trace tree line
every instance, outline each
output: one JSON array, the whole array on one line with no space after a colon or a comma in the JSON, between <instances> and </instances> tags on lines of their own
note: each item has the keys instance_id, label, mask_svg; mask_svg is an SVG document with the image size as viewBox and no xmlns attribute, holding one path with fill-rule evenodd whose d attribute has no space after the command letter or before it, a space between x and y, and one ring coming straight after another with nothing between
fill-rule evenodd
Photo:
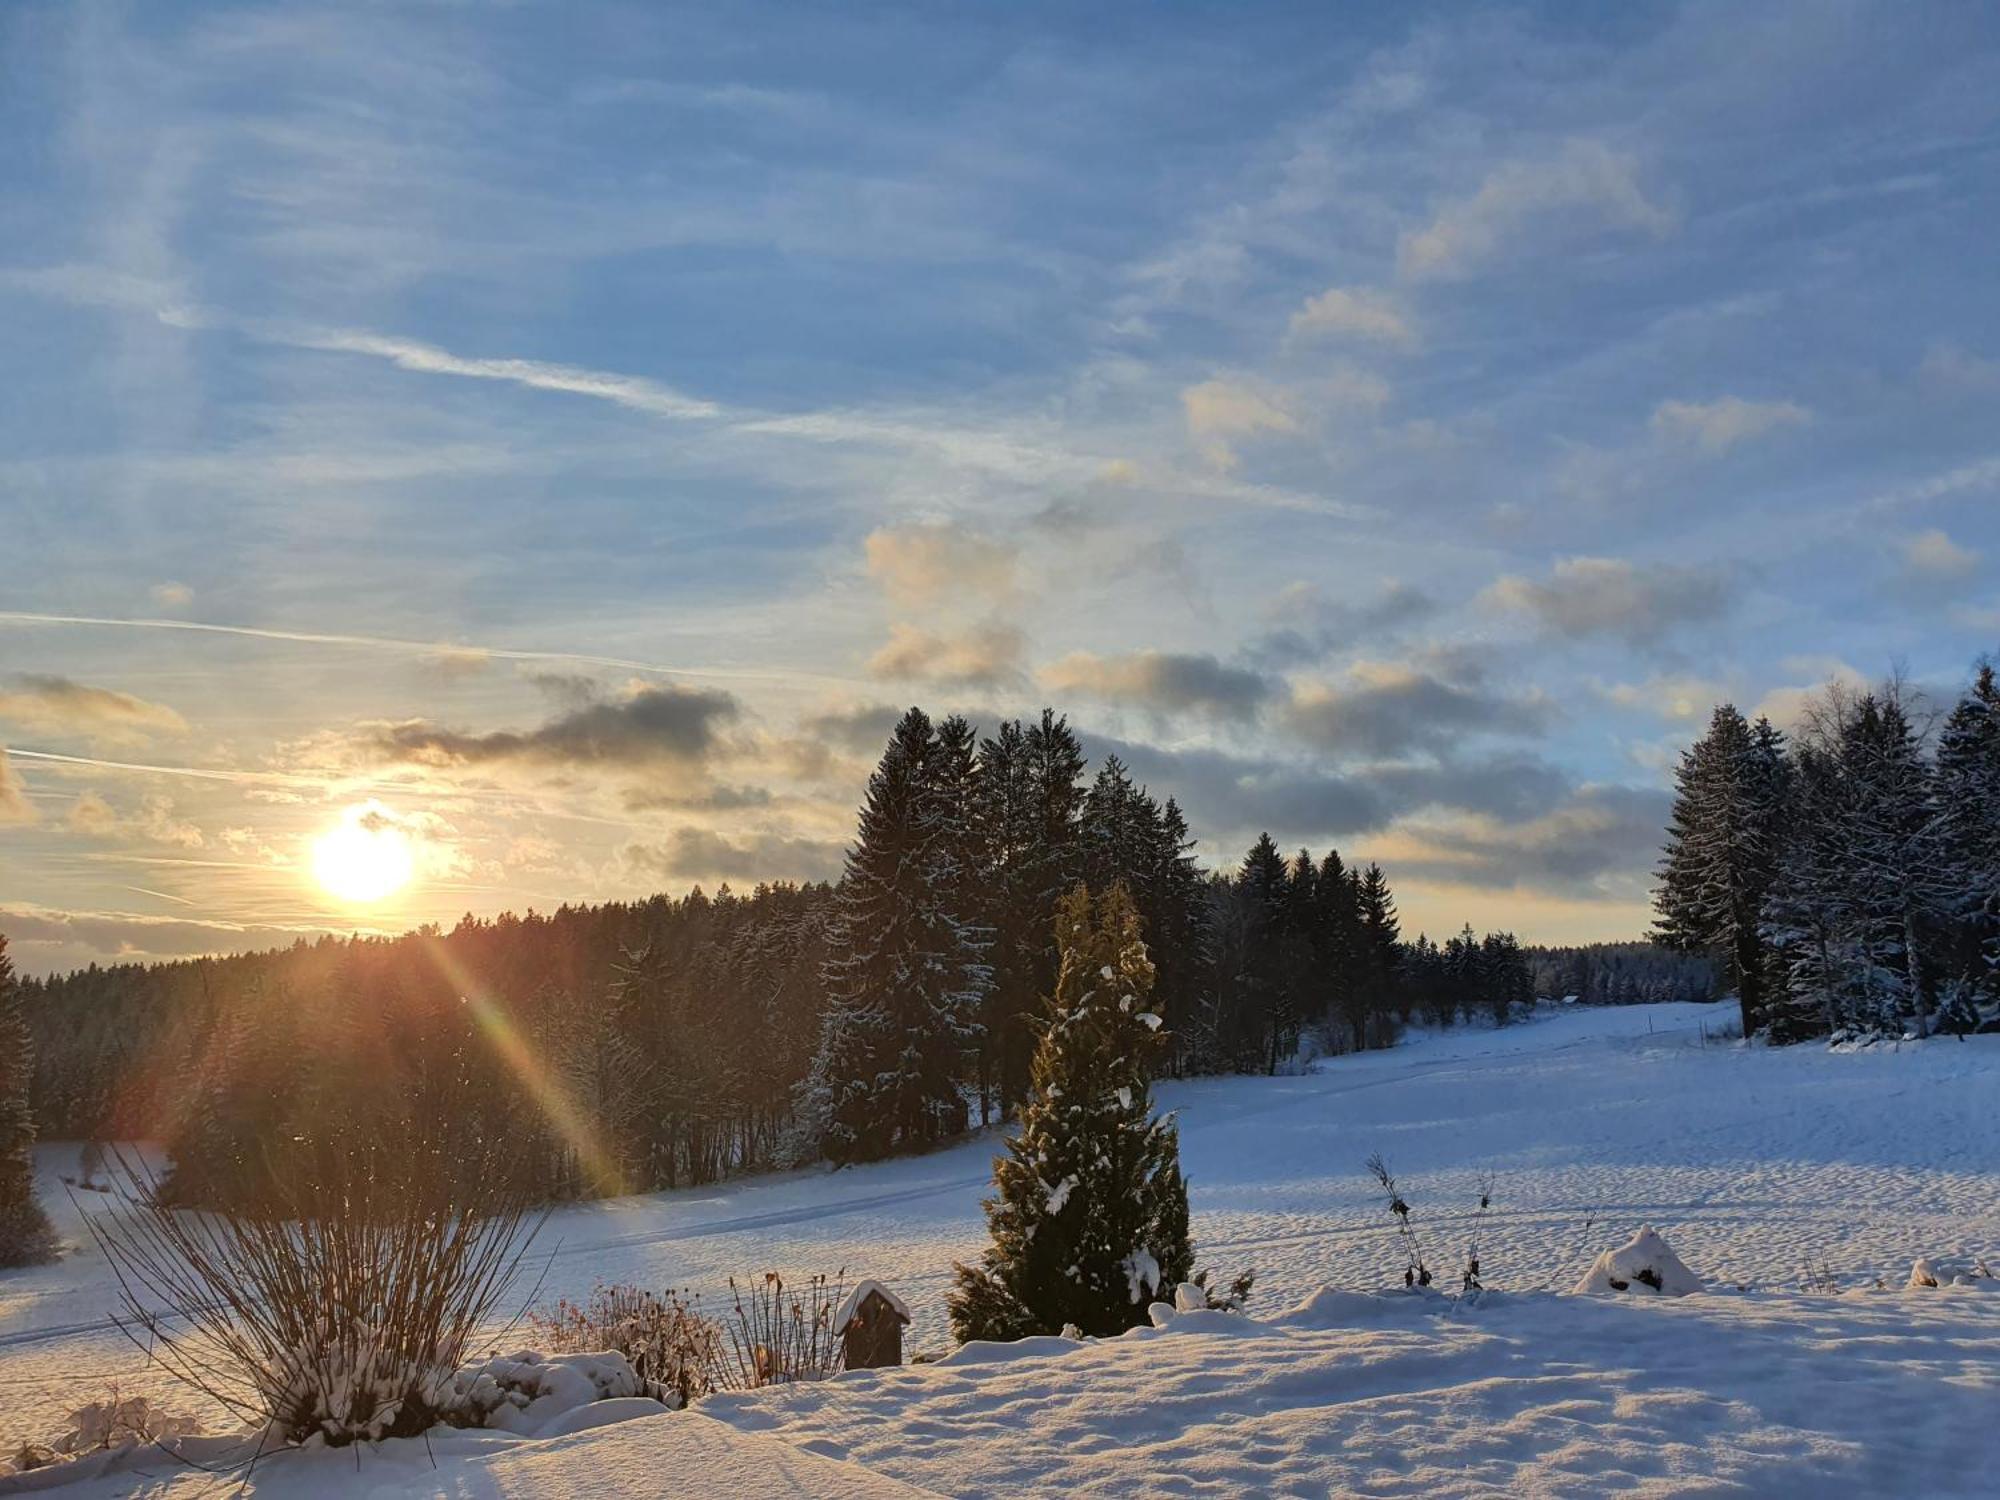
<instances>
[{"instance_id":1,"label":"tree line","mask_svg":"<svg viewBox=\"0 0 2000 1500\"><path fill-rule=\"evenodd\" d=\"M1708 730L1682 757L1656 897L1661 942L1713 955L1741 997L1744 1032L1786 1042L1826 1035L1856 1038L1970 1032L2000 1020L2000 691L1991 665L1985 664L1941 723L1926 723L1914 694L1899 680L1869 692L1832 685L1813 701L1792 736L1725 703L1715 710Z\"/></svg>"},{"instance_id":2,"label":"tree line","mask_svg":"<svg viewBox=\"0 0 2000 1500\"><path fill-rule=\"evenodd\" d=\"M705 1183L736 1173L818 1160L853 1161L924 1148L1014 1112L1027 1097L1057 977L1056 910L1072 888L1124 889L1147 946L1162 1037L1149 1068L1169 1074L1280 1070L1311 1033L1326 1051L1384 1046L1410 1018L1498 1017L1533 993L1529 955L1507 934L1404 941L1390 884L1379 866L1351 869L1337 853L1284 855L1265 834L1233 871L1203 871L1179 805L1157 799L1112 755L1091 772L1076 734L1052 709L979 736L965 720L911 710L900 719L869 782L843 879L836 884L775 884L463 921L394 938L325 938L259 954L87 969L18 985L33 1052L31 1099L41 1132L61 1139L162 1139L171 1151L171 1192L183 1202L232 1202L283 1174L288 1151L419 1137L414 1121L442 1118L537 1193L552 1199Z\"/></svg>"}]
</instances>

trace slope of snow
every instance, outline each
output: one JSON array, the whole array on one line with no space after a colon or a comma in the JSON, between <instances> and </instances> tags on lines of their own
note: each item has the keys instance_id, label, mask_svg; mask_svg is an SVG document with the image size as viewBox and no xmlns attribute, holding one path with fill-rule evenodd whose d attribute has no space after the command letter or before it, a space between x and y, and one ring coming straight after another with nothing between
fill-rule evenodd
<instances>
[{"instance_id":1,"label":"slope of snow","mask_svg":"<svg viewBox=\"0 0 2000 1500\"><path fill-rule=\"evenodd\" d=\"M1362 1160L1379 1149L1396 1173L1441 1286L1454 1286L1483 1174L1492 1173L1494 1209L1477 1226L1484 1282L1511 1294L1444 1319L1399 1299L1359 1328L1307 1328L1293 1320L1237 1340L1191 1325L1134 1340L1152 1360L1181 1361L1182 1421L1206 1399L1219 1414L1238 1381L1266 1376L1227 1362L1273 1359L1296 1375L1228 1424L1264 1434L1231 1463L1376 1465L1388 1476L1449 1431L1461 1446L1495 1424L1521 1437L1511 1452L1559 1490L1556 1451L1576 1444L1577 1464L1628 1463L1635 1484L1653 1463L1711 1480L1764 1448L1828 1467L1859 1492L1883 1493L1873 1453L1926 1464L1935 1492L1952 1492L1951 1454L1988 1442L1972 1421L1948 1444L1942 1423L1971 1397L1991 1402L1999 1299L1957 1287L1837 1299L1794 1292L1808 1261L1848 1285L1903 1286L1917 1257L1956 1267L2000 1255L2000 1037L1858 1052L1703 1045L1732 1007L1652 1006L1613 1010L1563 1009L1516 1028L1425 1036L1391 1051L1333 1060L1304 1078L1201 1080L1159 1088L1161 1103L1179 1110L1201 1263L1259 1272L1251 1310L1267 1319L1327 1285L1363 1289L1401 1282L1402 1253ZM913 1312L907 1350L946 1349L942 1302L951 1262L980 1248L993 1136L919 1159L756 1179L562 1210L546 1231L547 1297L584 1295L597 1279L717 1292L728 1273L836 1271L882 1280ZM969 1381L1005 1404L1031 1401L997 1363L959 1360L941 1368L854 1374L818 1391L726 1398L729 1420L863 1455L883 1472L957 1493L945 1476L1000 1465L984 1493L1006 1493L1014 1460L998 1441L978 1457L943 1391ZM0 1437L43 1436L112 1380L186 1410L102 1321L112 1304L105 1266L88 1249L57 1266L0 1276ZM1024 1454L1061 1430L1080 1444L1074 1461L1107 1490L1126 1421L1172 1393L1139 1384L1122 1396L1109 1344L1003 1362L1047 1371L1053 1394L1012 1446ZM1597 1254L1645 1226L1654 1225L1713 1293L1642 1304L1530 1295L1572 1287ZM1789 1409L1775 1372L1796 1356L1838 1397ZM924 1384L894 1463L893 1417L875 1393ZM1189 1448L1159 1436L1167 1476L1205 1472ZM1104 1379L1108 1405L1093 1413L1083 1383ZM51 1148L45 1165L68 1170L75 1154Z\"/></svg>"}]
</instances>

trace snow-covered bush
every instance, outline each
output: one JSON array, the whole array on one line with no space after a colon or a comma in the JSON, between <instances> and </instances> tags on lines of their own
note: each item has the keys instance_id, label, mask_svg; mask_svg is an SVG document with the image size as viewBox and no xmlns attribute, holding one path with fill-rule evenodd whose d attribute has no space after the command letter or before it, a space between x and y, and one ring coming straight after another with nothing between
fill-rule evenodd
<instances>
[{"instance_id":1,"label":"snow-covered bush","mask_svg":"<svg viewBox=\"0 0 2000 1500\"><path fill-rule=\"evenodd\" d=\"M70 1461L91 1453L201 1433L201 1423L194 1418L168 1413L152 1406L144 1396L122 1397L114 1386L103 1401L87 1404L69 1415L66 1430L46 1443L23 1444L12 1456L11 1468L14 1473ZM0 1465L0 1475L9 1471L7 1465Z\"/></svg>"},{"instance_id":2,"label":"snow-covered bush","mask_svg":"<svg viewBox=\"0 0 2000 1500\"><path fill-rule=\"evenodd\" d=\"M529 1320L538 1344L550 1354L567 1355L612 1350L625 1359L644 1387L643 1392L678 1408L711 1391L723 1357L723 1335L715 1321L702 1315L682 1294L675 1292L662 1297L630 1285L598 1285L583 1305L560 1298L551 1312L531 1314Z\"/></svg>"},{"instance_id":3,"label":"snow-covered bush","mask_svg":"<svg viewBox=\"0 0 2000 1500\"><path fill-rule=\"evenodd\" d=\"M1681 1296L1705 1291L1704 1283L1684 1264L1655 1230L1646 1226L1622 1246L1602 1252L1574 1290L1576 1294L1625 1293L1671 1296Z\"/></svg>"},{"instance_id":4,"label":"snow-covered bush","mask_svg":"<svg viewBox=\"0 0 2000 1500\"><path fill-rule=\"evenodd\" d=\"M648 1395L646 1384L623 1354L608 1351L549 1354L538 1351L524 1351L489 1359L457 1371L440 1405L442 1414L455 1425L497 1429L524 1435L536 1434L557 1417L597 1401Z\"/></svg>"},{"instance_id":5,"label":"snow-covered bush","mask_svg":"<svg viewBox=\"0 0 2000 1500\"><path fill-rule=\"evenodd\" d=\"M1933 1289L1949 1286L1965 1286L1983 1289L2000 1289L2000 1282L1982 1259L1969 1266L1956 1266L1944 1260L1924 1257L1914 1261L1905 1286L1906 1290Z\"/></svg>"},{"instance_id":6,"label":"snow-covered bush","mask_svg":"<svg viewBox=\"0 0 2000 1500\"><path fill-rule=\"evenodd\" d=\"M451 1412L454 1378L476 1331L505 1297L539 1222L515 1187L498 1148L483 1162L479 1144L423 1140L419 1128L393 1152L332 1142L298 1143L272 1193L245 1207L208 1214L174 1209L162 1199L160 1182L137 1163L119 1163L137 1190L129 1203L87 1221L119 1279L125 1330L171 1373L241 1418L286 1442L340 1444L420 1433Z\"/></svg>"}]
</instances>

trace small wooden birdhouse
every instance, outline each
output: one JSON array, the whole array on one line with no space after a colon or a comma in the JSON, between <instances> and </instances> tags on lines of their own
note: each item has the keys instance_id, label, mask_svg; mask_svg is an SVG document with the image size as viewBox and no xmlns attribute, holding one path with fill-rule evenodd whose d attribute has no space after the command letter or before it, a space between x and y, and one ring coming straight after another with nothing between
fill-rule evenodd
<instances>
[{"instance_id":1,"label":"small wooden birdhouse","mask_svg":"<svg viewBox=\"0 0 2000 1500\"><path fill-rule=\"evenodd\" d=\"M902 1328L911 1320L908 1308L898 1297L879 1282L866 1279L855 1286L840 1307L834 1322L843 1340L845 1369L865 1369L898 1366L902 1363Z\"/></svg>"}]
</instances>

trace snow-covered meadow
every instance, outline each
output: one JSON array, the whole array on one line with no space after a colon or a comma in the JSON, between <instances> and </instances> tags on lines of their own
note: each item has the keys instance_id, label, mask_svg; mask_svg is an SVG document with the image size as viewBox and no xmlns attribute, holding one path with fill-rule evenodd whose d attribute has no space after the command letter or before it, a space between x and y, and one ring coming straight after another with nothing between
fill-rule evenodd
<instances>
[{"instance_id":1,"label":"snow-covered meadow","mask_svg":"<svg viewBox=\"0 0 2000 1500\"><path fill-rule=\"evenodd\" d=\"M1535 1493L1986 1494L2000 1465L2000 1295L1968 1287L1902 1291L1912 1260L2000 1262L2000 1037L1851 1052L1707 1044L1728 1008L1652 1006L1550 1013L1517 1028L1419 1037L1392 1051L1331 1060L1306 1077L1199 1080L1158 1091L1180 1115L1200 1260L1226 1273L1256 1267L1253 1319L1200 1314L1104 1343L973 1347L935 1365L850 1374L823 1385L710 1398L695 1413L626 1423L542 1442L494 1434L454 1436L431 1463L402 1454L306 1456L261 1466L255 1487L280 1494L343 1481L342 1493L554 1494L585 1486L589 1473L655 1474L669 1448L710 1448L744 1494L759 1462L800 1464L789 1494L871 1493L870 1474L950 1495L1045 1493L1049 1487L1114 1494ZM944 1352L942 1296L951 1263L979 1247L991 1137L918 1159L752 1180L563 1210L545 1230L546 1296L584 1294L598 1279L716 1291L730 1272L840 1270L889 1282L914 1308L910 1350ZM105 1319L113 1304L106 1266L86 1247L57 1266L0 1277L0 1437L40 1436L116 1379L128 1393L156 1387ZM1396 1173L1442 1283L1451 1287L1485 1174L1495 1202L1478 1234L1488 1297L1478 1306L1376 1291L1401 1282L1402 1252L1363 1159L1379 1150ZM1711 1290L1685 1300L1569 1297L1596 1254L1650 1223ZM165 1462L152 1469L159 1491L216 1482ZM1828 1272L1849 1294L1799 1289ZM88 1490L128 1492L131 1475ZM51 1147L50 1176L74 1163Z\"/></svg>"}]
</instances>

